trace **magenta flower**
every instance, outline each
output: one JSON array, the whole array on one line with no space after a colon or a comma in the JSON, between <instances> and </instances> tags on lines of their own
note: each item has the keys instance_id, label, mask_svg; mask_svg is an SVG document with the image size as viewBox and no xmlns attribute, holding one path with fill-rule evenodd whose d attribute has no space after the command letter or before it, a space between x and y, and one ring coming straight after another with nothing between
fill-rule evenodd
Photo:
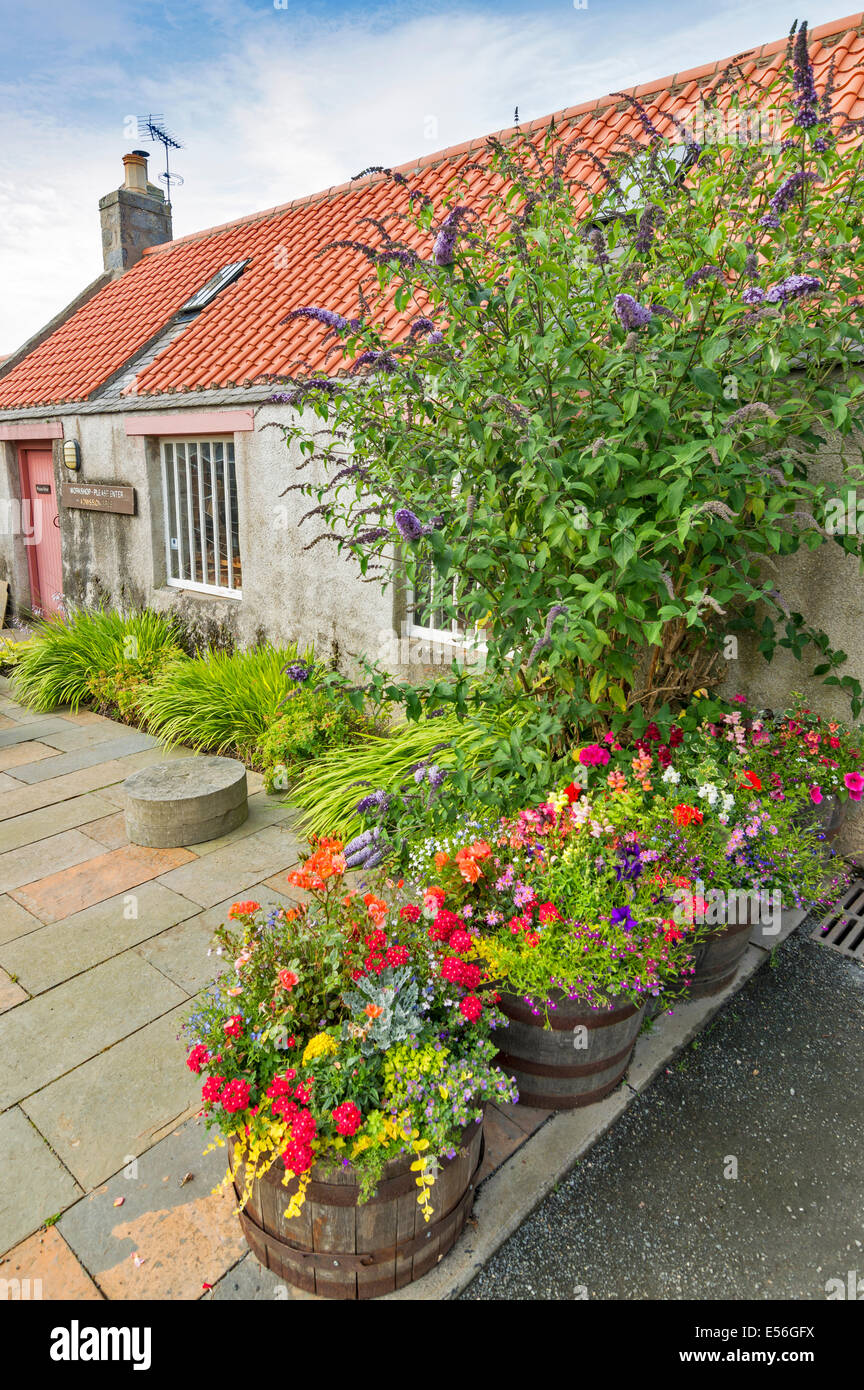
<instances>
[{"instance_id":1,"label":"magenta flower","mask_svg":"<svg viewBox=\"0 0 864 1390\"><path fill-rule=\"evenodd\" d=\"M864 778L858 773L853 773L844 774L844 781L849 793L851 799L857 802L861 801L864 790Z\"/></svg>"},{"instance_id":2,"label":"magenta flower","mask_svg":"<svg viewBox=\"0 0 864 1390\"><path fill-rule=\"evenodd\" d=\"M823 799L821 789L818 784L813 784L809 786L809 791L811 799L814 804L820 804Z\"/></svg>"},{"instance_id":3,"label":"magenta flower","mask_svg":"<svg viewBox=\"0 0 864 1390\"><path fill-rule=\"evenodd\" d=\"M597 744L593 744L587 746L580 751L579 756L579 762L584 766L604 766L608 764L610 760L610 755L608 751Z\"/></svg>"}]
</instances>

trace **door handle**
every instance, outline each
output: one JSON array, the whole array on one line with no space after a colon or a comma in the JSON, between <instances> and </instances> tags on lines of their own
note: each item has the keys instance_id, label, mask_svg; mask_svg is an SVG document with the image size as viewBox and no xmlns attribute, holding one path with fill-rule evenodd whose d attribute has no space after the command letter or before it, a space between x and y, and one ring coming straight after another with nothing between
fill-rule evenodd
<instances>
[{"instance_id":1,"label":"door handle","mask_svg":"<svg viewBox=\"0 0 864 1390\"><path fill-rule=\"evenodd\" d=\"M59 529L60 525L59 520L59 516L55 515L53 518L53 525Z\"/></svg>"}]
</instances>

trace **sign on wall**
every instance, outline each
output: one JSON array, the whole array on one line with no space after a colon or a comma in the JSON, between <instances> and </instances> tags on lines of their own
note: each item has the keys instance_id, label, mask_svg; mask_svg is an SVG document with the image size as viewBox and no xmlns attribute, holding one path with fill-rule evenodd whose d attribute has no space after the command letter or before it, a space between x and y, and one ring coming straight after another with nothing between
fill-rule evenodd
<instances>
[{"instance_id":1,"label":"sign on wall","mask_svg":"<svg viewBox=\"0 0 864 1390\"><path fill-rule=\"evenodd\" d=\"M61 501L63 506L67 508L132 515L136 515L136 496L134 487L118 484L104 483L64 482L61 488Z\"/></svg>"}]
</instances>

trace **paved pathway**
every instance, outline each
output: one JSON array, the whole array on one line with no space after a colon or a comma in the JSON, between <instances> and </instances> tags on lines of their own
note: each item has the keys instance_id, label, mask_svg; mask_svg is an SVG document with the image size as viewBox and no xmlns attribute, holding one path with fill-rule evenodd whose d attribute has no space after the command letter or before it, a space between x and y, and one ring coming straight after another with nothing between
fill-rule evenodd
<instances>
[{"instance_id":1,"label":"paved pathway","mask_svg":"<svg viewBox=\"0 0 864 1390\"><path fill-rule=\"evenodd\" d=\"M200 1093L177 1033L192 1000L214 977L219 961L207 951L233 900L252 897L266 905L284 900L286 872L299 857L290 808L264 793L261 777L250 773L250 816L242 827L219 839L178 849L150 849L128 844L123 821L121 783L132 771L165 758L191 756L187 748L166 752L149 736L89 712L37 715L10 699L8 681L0 680L0 1087L0 1280L40 1280L42 1298L200 1298L264 1298L286 1295L248 1253L229 1198L212 1191L225 1172L224 1150L204 1154L211 1138L196 1115ZM502 1107L487 1116L485 1175L494 1171L547 1117L523 1107Z\"/></svg>"}]
</instances>

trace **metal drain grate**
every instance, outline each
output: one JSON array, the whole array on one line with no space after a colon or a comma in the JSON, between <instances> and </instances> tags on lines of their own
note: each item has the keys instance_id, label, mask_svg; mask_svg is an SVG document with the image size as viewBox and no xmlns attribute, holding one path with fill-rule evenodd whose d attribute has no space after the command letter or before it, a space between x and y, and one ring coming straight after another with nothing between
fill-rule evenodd
<instances>
[{"instance_id":1,"label":"metal drain grate","mask_svg":"<svg viewBox=\"0 0 864 1390\"><path fill-rule=\"evenodd\" d=\"M864 964L864 878L858 877L851 883L841 899L816 926L811 935L811 939L831 947L844 955Z\"/></svg>"}]
</instances>

